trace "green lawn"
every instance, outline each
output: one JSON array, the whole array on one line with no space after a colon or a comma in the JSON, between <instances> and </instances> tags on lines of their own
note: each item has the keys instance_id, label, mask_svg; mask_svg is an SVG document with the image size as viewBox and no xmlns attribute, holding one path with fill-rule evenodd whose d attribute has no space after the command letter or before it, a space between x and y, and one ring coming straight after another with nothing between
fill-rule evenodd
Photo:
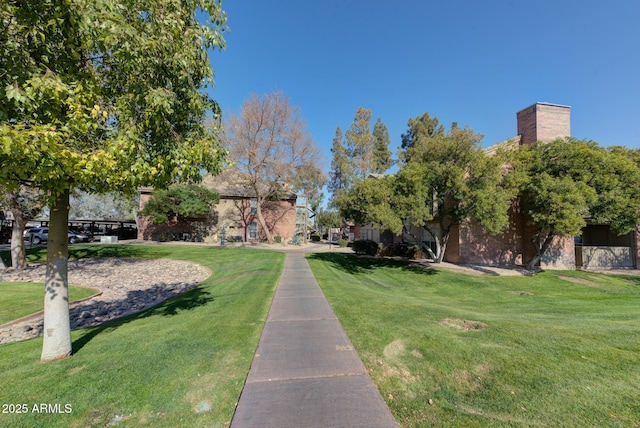
<instances>
[{"instance_id":1,"label":"green lawn","mask_svg":"<svg viewBox=\"0 0 640 428\"><path fill-rule=\"evenodd\" d=\"M223 427L230 421L246 377L283 264L284 254L267 251L204 247L74 245L70 250L71 257L161 257L193 261L209 267L214 274L200 286L147 311L97 327L72 332L74 355L65 360L43 364L39 362L42 338L0 346L0 404L26 404L27 414L0 413L0 427L42 426L51 427L103 427L111 424L120 427L159 427L196 426ZM72 411L64 414L35 414L33 405L48 404L53 410ZM31 261L44 258L44 250L29 254Z\"/></svg>"},{"instance_id":2,"label":"green lawn","mask_svg":"<svg viewBox=\"0 0 640 428\"><path fill-rule=\"evenodd\" d=\"M526 426L640 426L640 278L614 277L581 272L547 272L527 277L472 276L443 271L412 269L405 262L359 258L349 254L311 254L308 259L316 277L347 333L399 423L406 427L429 426L463 427Z\"/></svg>"},{"instance_id":3,"label":"green lawn","mask_svg":"<svg viewBox=\"0 0 640 428\"><path fill-rule=\"evenodd\" d=\"M19 318L38 312L43 310L44 302L44 284L32 283L4 282L0 282L0 294L2 298L0 305L0 325ZM69 286L69 299L71 302L85 298L94 295L98 291L85 287Z\"/></svg>"}]
</instances>

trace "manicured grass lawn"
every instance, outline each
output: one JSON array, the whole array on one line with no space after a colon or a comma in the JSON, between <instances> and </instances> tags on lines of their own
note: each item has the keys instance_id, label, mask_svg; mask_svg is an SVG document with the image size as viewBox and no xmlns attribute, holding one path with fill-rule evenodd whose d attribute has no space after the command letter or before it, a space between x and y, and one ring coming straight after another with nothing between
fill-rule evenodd
<instances>
[{"instance_id":1,"label":"manicured grass lawn","mask_svg":"<svg viewBox=\"0 0 640 428\"><path fill-rule=\"evenodd\" d=\"M3 298L0 302L0 325L11 321L43 310L44 302L44 284L32 283L0 282L0 294ZM85 298L96 294L96 290L83 287L69 286L69 299L71 302Z\"/></svg>"},{"instance_id":2,"label":"manicured grass lawn","mask_svg":"<svg viewBox=\"0 0 640 428\"><path fill-rule=\"evenodd\" d=\"M359 258L349 254L311 254L308 259L315 276L396 419L404 427L433 426L459 427L530 426L640 426L640 278L621 278L582 272L546 272L530 277L472 276L439 270L431 271L410 268L405 262Z\"/></svg>"},{"instance_id":3,"label":"manicured grass lawn","mask_svg":"<svg viewBox=\"0 0 640 428\"><path fill-rule=\"evenodd\" d=\"M267 251L203 247L75 245L70 250L72 257L161 257L193 261L209 267L214 274L200 286L147 311L100 326L72 332L74 355L64 360L45 364L39 362L42 338L0 346L0 403L27 404L28 414L0 414L0 427L42 426L53 427L101 427L117 423L117 427L159 427L196 426L223 427L230 421L250 366L278 278L283 265L284 254ZM71 414L41 414L33 412L33 406L41 403L56 405L64 412L66 403L70 405ZM44 257L44 251L29 255L32 260Z\"/></svg>"}]
</instances>

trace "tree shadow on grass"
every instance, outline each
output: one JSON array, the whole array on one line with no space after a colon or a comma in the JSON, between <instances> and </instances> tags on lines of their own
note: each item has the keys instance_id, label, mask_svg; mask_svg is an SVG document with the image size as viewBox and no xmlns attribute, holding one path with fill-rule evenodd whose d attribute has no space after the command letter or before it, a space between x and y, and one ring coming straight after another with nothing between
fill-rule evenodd
<instances>
[{"instance_id":1,"label":"tree shadow on grass","mask_svg":"<svg viewBox=\"0 0 640 428\"><path fill-rule=\"evenodd\" d=\"M618 274L613 275L611 275L617 278L621 279L632 285L636 286L640 286L640 276L632 275L627 275L623 273Z\"/></svg>"},{"instance_id":2,"label":"tree shadow on grass","mask_svg":"<svg viewBox=\"0 0 640 428\"><path fill-rule=\"evenodd\" d=\"M84 259L112 257L117 258L131 257L146 258L152 257L157 258L166 257L170 255L171 251L157 247L130 245L106 245L102 244L98 245L95 244L91 245L69 246L69 259Z\"/></svg>"},{"instance_id":3,"label":"tree shadow on grass","mask_svg":"<svg viewBox=\"0 0 640 428\"><path fill-rule=\"evenodd\" d=\"M215 297L208 291L198 286L178 295L165 300L154 306L146 308L139 312L117 318L99 325L86 327L88 332L73 342L72 347L74 355L78 352L95 337L104 332L113 331L122 326L134 321L154 316L168 317L177 315L181 312L191 310L207 304L215 300ZM136 297L131 295L137 291L130 292L126 300ZM117 307L118 302L112 302L108 305L112 307Z\"/></svg>"},{"instance_id":4,"label":"tree shadow on grass","mask_svg":"<svg viewBox=\"0 0 640 428\"><path fill-rule=\"evenodd\" d=\"M409 260L358 256L353 254L337 253L314 253L307 256L308 259L321 261L330 264L332 267L350 274L357 274L368 273L380 268L397 269L423 275L433 275L438 273L435 269L410 264Z\"/></svg>"},{"instance_id":5,"label":"tree shadow on grass","mask_svg":"<svg viewBox=\"0 0 640 428\"><path fill-rule=\"evenodd\" d=\"M143 258L157 258L168 257L173 253L168 248L148 245L130 245L122 244L116 245L94 244L76 244L69 246L69 260L79 259L96 258L113 257L118 258L122 257ZM46 255L47 247L45 245L26 249L26 263L39 263L46 261ZM11 259L10 250L1 250L0 255L6 266L11 266Z\"/></svg>"}]
</instances>

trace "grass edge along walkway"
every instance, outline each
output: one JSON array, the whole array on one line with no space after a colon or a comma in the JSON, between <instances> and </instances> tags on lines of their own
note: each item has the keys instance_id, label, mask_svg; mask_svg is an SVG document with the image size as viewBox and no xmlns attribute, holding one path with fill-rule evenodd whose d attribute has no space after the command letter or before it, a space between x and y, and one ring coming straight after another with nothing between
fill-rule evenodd
<instances>
[{"instance_id":1,"label":"grass edge along walkway","mask_svg":"<svg viewBox=\"0 0 640 428\"><path fill-rule=\"evenodd\" d=\"M70 257L159 257L192 261L209 267L214 274L196 288L143 312L99 326L72 332L74 355L64 360L45 364L39 362L42 338L0 346L0 402L18 404L0 415L0 427L40 426L55 427L75 427L115 425L119 427L145 426L164 427L187 426L224 426L229 424L254 354L284 261L284 254L270 251L202 247L77 245L72 249ZM44 257L32 253L31 258Z\"/></svg>"},{"instance_id":2,"label":"grass edge along walkway","mask_svg":"<svg viewBox=\"0 0 640 428\"><path fill-rule=\"evenodd\" d=\"M398 427L388 408L374 384L319 287L302 252L289 252L255 356L232 423L232 428L274 427L282 428L347 427Z\"/></svg>"},{"instance_id":3,"label":"grass edge along walkway","mask_svg":"<svg viewBox=\"0 0 640 428\"><path fill-rule=\"evenodd\" d=\"M621 278L585 272L548 272L526 277L501 277L461 274L435 269L415 269L403 261L359 258L349 254L313 254L308 256L309 263L319 284L398 422L403 427L430 426L467 427L557 426L640 426L640 288L640 277Z\"/></svg>"}]
</instances>

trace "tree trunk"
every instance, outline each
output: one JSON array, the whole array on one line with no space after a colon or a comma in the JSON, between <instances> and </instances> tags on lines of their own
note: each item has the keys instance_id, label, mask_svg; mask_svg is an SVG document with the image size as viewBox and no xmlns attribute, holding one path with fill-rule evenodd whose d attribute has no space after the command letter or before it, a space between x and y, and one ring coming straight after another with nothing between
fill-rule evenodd
<instances>
[{"instance_id":1,"label":"tree trunk","mask_svg":"<svg viewBox=\"0 0 640 428\"><path fill-rule=\"evenodd\" d=\"M15 193L10 194L11 202L11 208L10 210L14 218L11 239L11 255L12 267L19 269L24 269L26 266L26 256L23 236L26 224L22 210L18 206L17 202L15 199Z\"/></svg>"},{"instance_id":2,"label":"tree trunk","mask_svg":"<svg viewBox=\"0 0 640 428\"><path fill-rule=\"evenodd\" d=\"M436 263L442 263L445 254L448 242L453 224L450 223L449 225L445 227L444 223L441 219L440 224L440 228L437 234L436 234L431 231L430 232L436 241L437 259L433 261Z\"/></svg>"},{"instance_id":3,"label":"tree trunk","mask_svg":"<svg viewBox=\"0 0 640 428\"><path fill-rule=\"evenodd\" d=\"M47 262L45 284L44 311L43 345L41 357L42 362L57 360L68 357L72 351L68 297L68 227L69 205L69 190L67 189L59 196L55 200L50 207L50 218L47 251Z\"/></svg>"},{"instance_id":4,"label":"tree trunk","mask_svg":"<svg viewBox=\"0 0 640 428\"><path fill-rule=\"evenodd\" d=\"M263 230L264 230L267 240L268 244L273 244L273 238L271 232L267 226L261 211L261 202L260 199L256 205L256 217L258 220L258 222Z\"/></svg>"},{"instance_id":5,"label":"tree trunk","mask_svg":"<svg viewBox=\"0 0 640 428\"><path fill-rule=\"evenodd\" d=\"M529 262L527 266L527 270L534 270L537 263L541 261L541 259L544 255L551 244L556 234L552 232L548 233L542 245L539 245L538 239L541 232L539 232L530 240L534 246L536 250L536 255Z\"/></svg>"},{"instance_id":6,"label":"tree trunk","mask_svg":"<svg viewBox=\"0 0 640 428\"><path fill-rule=\"evenodd\" d=\"M441 241L440 243L438 239L436 239L436 244L438 251L437 258L434 263L441 263L443 260L446 250L449 234L447 233L441 237Z\"/></svg>"}]
</instances>

